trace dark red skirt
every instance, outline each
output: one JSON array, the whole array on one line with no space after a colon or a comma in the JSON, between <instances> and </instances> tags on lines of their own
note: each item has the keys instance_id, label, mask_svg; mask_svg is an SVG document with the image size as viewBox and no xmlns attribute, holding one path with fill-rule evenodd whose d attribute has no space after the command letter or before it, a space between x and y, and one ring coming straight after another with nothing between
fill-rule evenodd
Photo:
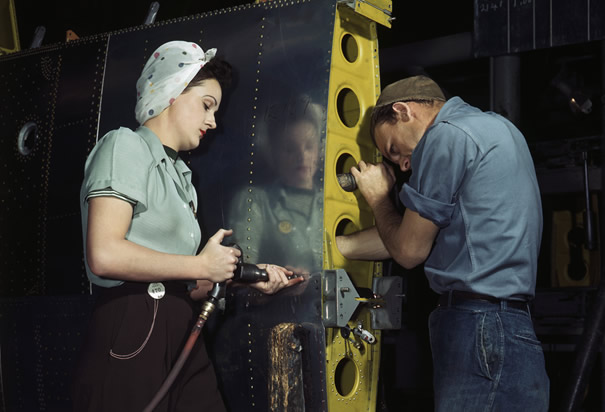
<instances>
[{"instance_id":1,"label":"dark red skirt","mask_svg":"<svg viewBox=\"0 0 605 412\"><path fill-rule=\"evenodd\" d=\"M162 299L156 300L147 294L147 284L128 282L118 287L101 289L96 302L89 329L75 376L72 395L74 411L142 411L157 392L180 354L198 315L198 309L188 295L185 284L177 282L163 282L168 292ZM201 334L171 389L155 411L201 411L224 412L225 407L218 389L214 370L207 353Z\"/></svg>"}]
</instances>

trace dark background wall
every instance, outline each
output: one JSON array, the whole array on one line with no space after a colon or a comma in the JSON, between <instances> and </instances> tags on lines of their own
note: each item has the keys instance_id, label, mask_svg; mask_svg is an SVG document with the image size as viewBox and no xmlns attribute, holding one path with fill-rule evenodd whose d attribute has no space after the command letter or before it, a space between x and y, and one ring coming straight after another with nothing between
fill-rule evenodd
<instances>
[{"instance_id":1,"label":"dark background wall","mask_svg":"<svg viewBox=\"0 0 605 412\"><path fill-rule=\"evenodd\" d=\"M64 2L56 0L45 1L31 0L14 0L16 9L22 46L27 47L31 42L35 28L40 25L45 26L47 30L45 43L64 42L66 30L72 30L80 36L87 36L142 24L147 14L151 1L143 0L120 1L116 0L91 0L79 3ZM396 0L393 3L393 14L396 18L391 29L380 29L379 36L381 43L384 47L473 30L473 0L459 0L455 2L407 1ZM250 3L242 0L175 0L161 2L157 20L163 20Z\"/></svg>"},{"instance_id":2,"label":"dark background wall","mask_svg":"<svg viewBox=\"0 0 605 412\"><path fill-rule=\"evenodd\" d=\"M503 92L504 85L494 82L494 69L498 64L498 58L510 51L501 49L506 39L513 39L513 53L518 64L515 80L520 87L518 97L513 103L518 111L518 125L527 138L534 157L543 194L545 225L534 314L537 330L544 345L552 388L554 406L568 378L576 342L588 317L599 278L598 253L590 252L581 244L561 250L560 244L567 242L569 233L584 227L581 221L568 228L556 229L554 222L564 214L581 214L585 207L582 201L581 154L587 151L593 194L598 195L601 188L600 165L600 138L603 128L603 46L595 27L603 27L603 1L567 0L492 0L420 1L393 0L394 21L391 30L378 25L381 62L381 81L383 85L407 75L425 73L437 80L449 96L456 95L485 110L494 109L494 95ZM406 272L395 266L386 265L395 273L404 276L408 298L404 310L404 326L401 331L384 334L384 359L395 360L384 365L382 376L389 386L382 385L384 404L399 405L408 410L430 410L430 356L426 334L426 319L435 299L420 270ZM145 19L151 1L93 0L81 2L14 0L22 49L29 48L37 25L46 27L45 45L65 41L66 31L71 30L83 37L140 25ZM248 3L240 0L182 1L161 2L156 22ZM601 410L602 379L598 375L603 368L597 366L583 405L584 410ZM567 260L558 269L559 256L572 254L572 248L593 262L584 262L585 273L567 273ZM502 20L502 4L510 5L514 3L537 9L537 19L525 8L519 12L517 25ZM570 107L570 94L591 100L592 108L587 113ZM485 27L486 15L492 18L491 25ZM550 21L554 26L543 27L543 21Z\"/></svg>"}]
</instances>

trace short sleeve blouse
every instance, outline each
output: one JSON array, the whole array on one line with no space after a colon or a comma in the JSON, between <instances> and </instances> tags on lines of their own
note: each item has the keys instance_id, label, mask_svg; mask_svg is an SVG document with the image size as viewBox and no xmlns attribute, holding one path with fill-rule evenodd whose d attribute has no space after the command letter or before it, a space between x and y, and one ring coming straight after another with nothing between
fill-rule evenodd
<instances>
[{"instance_id":1,"label":"short sleeve blouse","mask_svg":"<svg viewBox=\"0 0 605 412\"><path fill-rule=\"evenodd\" d=\"M180 158L175 163L166 153L159 138L148 128L141 126L135 132L124 127L110 132L99 141L88 157L85 167L85 174L80 195L84 246L86 242L89 194L106 189L109 196L114 191L117 197L127 200L134 205L131 225L126 235L126 239L145 247L165 253L191 255L196 254L201 238L201 232L196 218L197 202L196 192L191 182L191 171ZM87 274L92 283L105 287L119 286L123 281L97 277L90 269L85 258ZM86 259L86 245L84 249Z\"/></svg>"}]
</instances>

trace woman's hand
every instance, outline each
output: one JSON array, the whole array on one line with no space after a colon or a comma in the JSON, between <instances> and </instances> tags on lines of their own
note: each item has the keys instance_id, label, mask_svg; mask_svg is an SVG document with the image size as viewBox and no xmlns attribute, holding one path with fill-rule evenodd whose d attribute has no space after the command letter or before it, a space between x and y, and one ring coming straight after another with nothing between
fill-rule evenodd
<instances>
[{"instance_id":1,"label":"woman's hand","mask_svg":"<svg viewBox=\"0 0 605 412\"><path fill-rule=\"evenodd\" d=\"M237 262L241 252L234 248L221 245L224 238L232 234L232 230L219 229L208 241L198 256L201 260L200 271L200 279L206 279L212 282L219 283L227 280L233 278Z\"/></svg>"},{"instance_id":2,"label":"woman's hand","mask_svg":"<svg viewBox=\"0 0 605 412\"><path fill-rule=\"evenodd\" d=\"M215 284L208 280L197 280L196 284L189 293L191 298L195 301L206 299L208 296L208 294L212 289Z\"/></svg>"},{"instance_id":3,"label":"woman's hand","mask_svg":"<svg viewBox=\"0 0 605 412\"><path fill-rule=\"evenodd\" d=\"M301 277L288 278L295 273L285 268L280 266L269 264L258 264L257 266L262 269L266 269L269 279L268 281L261 281L250 284L250 286L266 294L274 294L283 289L292 286L301 282L305 279Z\"/></svg>"}]
</instances>

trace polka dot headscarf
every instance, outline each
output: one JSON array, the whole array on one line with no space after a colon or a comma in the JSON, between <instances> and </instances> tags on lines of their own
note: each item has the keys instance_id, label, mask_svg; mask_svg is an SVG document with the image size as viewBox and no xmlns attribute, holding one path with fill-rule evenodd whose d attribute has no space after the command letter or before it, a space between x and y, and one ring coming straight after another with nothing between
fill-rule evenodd
<instances>
[{"instance_id":1,"label":"polka dot headscarf","mask_svg":"<svg viewBox=\"0 0 605 412\"><path fill-rule=\"evenodd\" d=\"M135 111L137 121L142 125L148 120L158 115L167 107L172 104L202 67L216 55L216 49L210 49L205 52L195 43L180 41L172 41L159 46L148 60L136 85L137 93L137 101Z\"/></svg>"}]
</instances>

